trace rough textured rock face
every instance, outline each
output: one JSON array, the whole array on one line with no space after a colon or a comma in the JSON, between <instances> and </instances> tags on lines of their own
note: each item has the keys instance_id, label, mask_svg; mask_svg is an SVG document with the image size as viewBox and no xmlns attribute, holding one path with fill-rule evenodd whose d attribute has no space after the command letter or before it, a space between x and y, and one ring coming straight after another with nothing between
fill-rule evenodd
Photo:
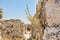
<instances>
[{"instance_id":1,"label":"rough textured rock face","mask_svg":"<svg viewBox=\"0 0 60 40\"><path fill-rule=\"evenodd\" d=\"M39 19L39 24L41 24L41 26L38 26L41 28L36 28L35 32L36 30L36 36L37 36L36 40L38 39L39 40L43 40L42 37L42 36L44 33L44 27L48 26L47 25L46 18L46 8L44 7L46 2L45 0L39 0L37 6L37 8L35 9L37 9L35 17L38 19Z\"/></svg>"},{"instance_id":2,"label":"rough textured rock face","mask_svg":"<svg viewBox=\"0 0 60 40\"><path fill-rule=\"evenodd\" d=\"M42 27L41 27L42 31L40 31L40 28L39 29L34 26L32 26L32 24L31 25L29 25L28 24L27 25L22 23L20 20L5 20L2 22L0 21L0 22L2 25L5 25L3 27L0 25L0 28L2 30L2 37L7 37L8 38L10 37L10 38L13 38L15 40L14 38L17 38L17 37L20 38L20 37L23 37L23 34L26 33L27 28L27 29L32 31L32 38L33 38L32 40L34 39L34 40L41 40L43 35L43 40L60 40L60 26L59 26L60 24L59 23L60 23L60 0L39 0L38 4L37 4L37 8L36 8L37 10L36 10L36 15L34 16L39 19L39 21L40 23L39 24L41 24ZM0 13L2 13L1 9L0 9ZM0 19L2 18L2 15L1 16ZM47 27L47 26L50 26L50 27ZM40 3L40 2L42 2ZM48 18L46 19L46 18ZM49 23L47 24L47 23ZM40 33L42 33L40 34ZM57 24L57 25L56 24ZM59 24L59 25L58 25ZM40 26L39 26L40 27ZM2 27L2 28L1 28ZM1 35L1 34L0 34ZM41 36L40 36L41 35Z\"/></svg>"},{"instance_id":3,"label":"rough textured rock face","mask_svg":"<svg viewBox=\"0 0 60 40\"><path fill-rule=\"evenodd\" d=\"M36 10L37 10L36 13L37 11L36 16L39 16L42 10L43 13L41 14L45 13L46 14L46 18L49 26L50 26L54 23L58 24L59 22L60 24L60 0L43 0L42 4L41 1L42 0L38 0L40 1L38 2ZM43 11L42 9L43 7Z\"/></svg>"},{"instance_id":4,"label":"rough textured rock face","mask_svg":"<svg viewBox=\"0 0 60 40\"><path fill-rule=\"evenodd\" d=\"M60 0L48 0L46 3L45 8L46 8L47 20L49 26L50 26L54 23L57 23L55 24L60 23Z\"/></svg>"},{"instance_id":5,"label":"rough textured rock face","mask_svg":"<svg viewBox=\"0 0 60 40\"><path fill-rule=\"evenodd\" d=\"M60 30L59 31L60 27L57 26L58 24L60 24L60 0L44 0L41 2L41 0L40 0L40 2L38 2L38 4L37 4L37 11L35 15L35 17L37 17L38 19L40 19L41 23L44 23L44 26L41 27L47 26L45 24L47 19L48 26L52 26L52 27L46 27L46 29L44 30L44 36L43 37L44 37L44 40L60 40L59 38L60 38L60 32L59 32ZM45 16L44 14L46 14ZM40 3L41 2L41 3ZM43 15L44 15L44 16ZM57 24L57 25L56 24ZM56 27L56 28L55 28ZM57 34L58 33L58 34Z\"/></svg>"},{"instance_id":6,"label":"rough textured rock face","mask_svg":"<svg viewBox=\"0 0 60 40\"><path fill-rule=\"evenodd\" d=\"M44 40L60 40L60 27L46 27L46 29L44 31L44 37L43 35Z\"/></svg>"},{"instance_id":7,"label":"rough textured rock face","mask_svg":"<svg viewBox=\"0 0 60 40\"><path fill-rule=\"evenodd\" d=\"M4 37L7 37L7 38L17 38L17 37L19 38L19 37L22 37L23 36L23 31L25 31L25 30L23 30L24 28L23 28L23 22L20 21L20 20L17 19L15 20L15 19L12 19L12 20L5 20L1 22L2 25L0 25L1 26L1 32L2 34L1 34L2 36L4 38ZM3 26L2 26L3 25Z\"/></svg>"},{"instance_id":8,"label":"rough textured rock face","mask_svg":"<svg viewBox=\"0 0 60 40\"><path fill-rule=\"evenodd\" d=\"M2 22L0 22L1 24L0 24L0 32L2 33L0 34L0 38L2 38L4 40L5 37L5 40L8 40L8 38L11 38L9 40L11 39L11 40L16 40L17 38L23 38L24 39L24 34L26 34L26 31L29 30L32 32L31 34L33 36L33 31L35 30L33 28L34 26L30 24L24 24L21 20L18 19L4 20ZM1 36L3 36L1 37ZM7 39L6 39L7 38Z\"/></svg>"}]
</instances>

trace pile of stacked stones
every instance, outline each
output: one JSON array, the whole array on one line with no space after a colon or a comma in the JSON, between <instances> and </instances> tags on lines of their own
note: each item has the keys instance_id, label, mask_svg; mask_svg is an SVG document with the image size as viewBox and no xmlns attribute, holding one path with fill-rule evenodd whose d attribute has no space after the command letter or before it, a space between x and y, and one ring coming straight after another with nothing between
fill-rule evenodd
<instances>
[{"instance_id":1,"label":"pile of stacked stones","mask_svg":"<svg viewBox=\"0 0 60 40\"><path fill-rule=\"evenodd\" d=\"M4 20L1 24L3 25L1 29L3 39L4 37L9 38L13 38L11 39L22 37L23 35L22 31L23 33L23 23L19 20L14 20L16 19L12 20ZM22 36L21 37L21 35L22 35Z\"/></svg>"}]
</instances>

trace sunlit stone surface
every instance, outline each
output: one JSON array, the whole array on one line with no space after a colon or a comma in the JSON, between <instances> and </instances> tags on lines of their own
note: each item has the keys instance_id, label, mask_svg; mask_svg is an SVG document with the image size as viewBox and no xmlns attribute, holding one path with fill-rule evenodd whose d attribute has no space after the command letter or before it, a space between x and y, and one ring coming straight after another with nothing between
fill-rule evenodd
<instances>
[{"instance_id":1,"label":"sunlit stone surface","mask_svg":"<svg viewBox=\"0 0 60 40\"><path fill-rule=\"evenodd\" d=\"M44 40L60 40L60 27L47 27L44 31L44 37L43 35Z\"/></svg>"},{"instance_id":2,"label":"sunlit stone surface","mask_svg":"<svg viewBox=\"0 0 60 40\"><path fill-rule=\"evenodd\" d=\"M46 8L47 20L49 26L50 26L54 23L57 23L55 24L60 23L60 0L48 0L46 3L45 8Z\"/></svg>"},{"instance_id":3,"label":"sunlit stone surface","mask_svg":"<svg viewBox=\"0 0 60 40\"><path fill-rule=\"evenodd\" d=\"M46 27L44 31L44 35L43 35L43 38L44 40L60 40L60 27L57 26L56 27L52 25L59 24L60 23L60 0L43 0L46 1L46 4L44 6L46 8L46 15L48 16L46 18L47 18L48 26L50 26L50 27ZM27 27L26 26L27 24L22 23L20 20L5 20L5 21L4 20L2 24L3 24L3 28L2 28L2 34L5 39L6 40L8 38L16 39L17 38L18 39L18 38L23 38L23 34L25 33L26 30L27 30ZM40 30L38 29L37 28L33 29L33 28L31 28L31 27L33 27L33 26L30 26L30 28L29 28L32 31L32 34L34 38L34 40L40 40L40 32L39 32ZM41 8L40 2L38 3L38 6L37 6L37 12L39 13L37 15L39 15L39 14L41 11L40 11L40 8ZM31 37L31 34L30 33L26 33L25 36L26 37L25 39L27 40L27 39ZM0 9L0 14L1 16L0 16L0 20L2 19L2 12L1 12L2 10ZM1 32L0 32L0 40L2 40L2 37L1 37ZM44 10L42 10L43 12L42 13L45 13L44 11L45 11L45 9ZM44 21L43 23L46 22ZM27 38L27 36L29 37ZM37 37L37 36L39 36ZM39 16L40 17L40 16ZM41 18L42 19L42 18ZM42 20L43 21L43 20ZM29 27L29 26L28 26ZM40 27L40 26L39 26ZM5 37L6 37L6 38ZM33 39L32 40L33 40Z\"/></svg>"}]
</instances>

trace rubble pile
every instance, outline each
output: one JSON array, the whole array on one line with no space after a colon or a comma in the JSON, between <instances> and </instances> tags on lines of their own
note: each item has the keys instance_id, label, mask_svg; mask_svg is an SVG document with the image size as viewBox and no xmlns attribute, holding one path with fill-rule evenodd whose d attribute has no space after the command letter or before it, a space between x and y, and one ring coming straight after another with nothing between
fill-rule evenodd
<instances>
[{"instance_id":1,"label":"rubble pile","mask_svg":"<svg viewBox=\"0 0 60 40\"><path fill-rule=\"evenodd\" d=\"M2 23L3 27L2 25L2 32L1 30L3 39L4 37L11 38L18 38L23 37L23 28L24 30L23 26L23 22L22 22L19 20L4 20Z\"/></svg>"}]
</instances>

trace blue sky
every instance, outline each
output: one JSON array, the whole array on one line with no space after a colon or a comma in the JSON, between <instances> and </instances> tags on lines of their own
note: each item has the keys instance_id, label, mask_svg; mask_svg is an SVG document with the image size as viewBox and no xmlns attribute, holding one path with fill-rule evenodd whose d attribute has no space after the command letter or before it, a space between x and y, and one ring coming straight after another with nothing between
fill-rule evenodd
<instances>
[{"instance_id":1,"label":"blue sky","mask_svg":"<svg viewBox=\"0 0 60 40\"><path fill-rule=\"evenodd\" d=\"M36 11L36 5L38 1L39 0L0 0L0 8L4 9L3 10L3 20L10 19L19 19L26 23L29 23L29 21L27 20L25 12L26 4L28 4L31 15L33 16Z\"/></svg>"}]
</instances>

